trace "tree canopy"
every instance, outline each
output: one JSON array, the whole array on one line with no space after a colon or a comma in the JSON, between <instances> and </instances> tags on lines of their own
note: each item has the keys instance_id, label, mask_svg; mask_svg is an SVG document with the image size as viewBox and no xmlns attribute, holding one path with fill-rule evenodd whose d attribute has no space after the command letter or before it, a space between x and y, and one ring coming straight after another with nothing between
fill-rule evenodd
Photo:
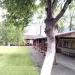
<instances>
[{"instance_id":1,"label":"tree canopy","mask_svg":"<svg viewBox=\"0 0 75 75\"><path fill-rule=\"evenodd\" d=\"M0 0L1 6L5 9L7 10L7 15L6 13L7 21L8 26L10 22L10 25L12 23L16 26L17 26L21 25L23 28L28 25L28 24L31 20L31 18L33 15L33 14L35 7L35 0Z\"/></svg>"},{"instance_id":2,"label":"tree canopy","mask_svg":"<svg viewBox=\"0 0 75 75\"><path fill-rule=\"evenodd\" d=\"M35 0L0 0L1 8L6 9L7 13L3 16L6 17L4 21L2 22L5 22L1 24L4 24L1 26L3 26L2 29L7 31L3 32L5 31L2 32L2 36L4 36L3 40L6 42L7 42L11 43L15 45L19 45L20 42L24 42L23 41L22 37L23 39L23 33L24 27L26 27L32 19L33 13L36 7L35 2ZM6 28L3 29L4 26ZM6 35L3 35L4 34Z\"/></svg>"}]
</instances>

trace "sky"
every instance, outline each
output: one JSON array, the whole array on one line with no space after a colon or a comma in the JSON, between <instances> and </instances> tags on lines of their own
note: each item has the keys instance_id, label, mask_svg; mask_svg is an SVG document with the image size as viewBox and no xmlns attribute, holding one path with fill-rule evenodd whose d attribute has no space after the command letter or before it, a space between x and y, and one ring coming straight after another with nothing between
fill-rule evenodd
<instances>
[{"instance_id":1,"label":"sky","mask_svg":"<svg viewBox=\"0 0 75 75\"><path fill-rule=\"evenodd\" d=\"M37 24L33 25L35 24L31 25L27 27L26 26L25 33L27 35L40 35L40 25ZM45 29L45 25L41 25L41 35L44 36L45 36L44 29Z\"/></svg>"},{"instance_id":2,"label":"sky","mask_svg":"<svg viewBox=\"0 0 75 75\"><path fill-rule=\"evenodd\" d=\"M25 35L40 35L40 27L41 29L41 34L42 36L46 36L44 30L45 32L45 30L44 18L40 20L39 20L34 16L33 18L33 22L29 24L30 25L26 27L25 30Z\"/></svg>"},{"instance_id":3,"label":"sky","mask_svg":"<svg viewBox=\"0 0 75 75\"><path fill-rule=\"evenodd\" d=\"M32 21L29 25L29 26L26 27L25 31L25 35L40 35L40 27L41 29L41 34L42 36L46 36L45 31L44 33L45 29L45 25L44 21L46 17L46 15L44 11L43 10L42 17L41 19L38 19L39 15L40 17L40 12L38 12L34 13L34 15L32 19ZM40 11L42 9L37 10Z\"/></svg>"},{"instance_id":4,"label":"sky","mask_svg":"<svg viewBox=\"0 0 75 75\"><path fill-rule=\"evenodd\" d=\"M6 14L6 10L1 8L0 9L0 22L2 22L4 20L3 15Z\"/></svg>"}]
</instances>

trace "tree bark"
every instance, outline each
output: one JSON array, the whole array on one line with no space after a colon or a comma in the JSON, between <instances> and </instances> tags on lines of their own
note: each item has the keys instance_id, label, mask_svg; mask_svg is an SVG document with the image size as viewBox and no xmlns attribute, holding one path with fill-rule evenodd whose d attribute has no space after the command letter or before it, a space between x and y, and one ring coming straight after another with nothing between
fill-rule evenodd
<instances>
[{"instance_id":1,"label":"tree bark","mask_svg":"<svg viewBox=\"0 0 75 75\"><path fill-rule=\"evenodd\" d=\"M49 25L49 31L46 31L47 39L47 43L48 43L46 56L44 61L43 66L41 72L41 74L39 75L50 75L51 73L51 71L53 63L55 56L55 51L56 53L55 48L56 48L55 45L55 36L57 32L57 29L54 24L54 27Z\"/></svg>"}]
</instances>

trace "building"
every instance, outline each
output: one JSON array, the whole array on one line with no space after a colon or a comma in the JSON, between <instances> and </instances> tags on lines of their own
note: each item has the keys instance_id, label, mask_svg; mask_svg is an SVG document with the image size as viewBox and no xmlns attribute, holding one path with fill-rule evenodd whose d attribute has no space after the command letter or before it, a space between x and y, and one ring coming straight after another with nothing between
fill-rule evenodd
<instances>
[{"instance_id":1,"label":"building","mask_svg":"<svg viewBox=\"0 0 75 75\"><path fill-rule=\"evenodd\" d=\"M33 44L33 36L31 35L25 35L24 39L25 41L25 46L29 46Z\"/></svg>"},{"instance_id":2,"label":"building","mask_svg":"<svg viewBox=\"0 0 75 75\"><path fill-rule=\"evenodd\" d=\"M24 40L25 40L25 44L26 46L33 45L33 42L35 39L42 38L44 37L40 35L25 35Z\"/></svg>"},{"instance_id":3,"label":"building","mask_svg":"<svg viewBox=\"0 0 75 75\"><path fill-rule=\"evenodd\" d=\"M38 37L34 39L33 42L33 47L38 50L45 55L45 53L47 50L47 38L45 37Z\"/></svg>"},{"instance_id":4,"label":"building","mask_svg":"<svg viewBox=\"0 0 75 75\"><path fill-rule=\"evenodd\" d=\"M68 33L64 33L56 35L56 51L59 52L60 52L67 55L71 56L75 56L75 32L66 32ZM35 37L37 38L33 39L33 46L34 48L39 50L39 51L45 55L45 54L47 50L47 38L45 37Z\"/></svg>"},{"instance_id":5,"label":"building","mask_svg":"<svg viewBox=\"0 0 75 75\"><path fill-rule=\"evenodd\" d=\"M57 51L70 56L75 56L75 32L70 32L66 33L58 34L56 37L56 45Z\"/></svg>"}]
</instances>

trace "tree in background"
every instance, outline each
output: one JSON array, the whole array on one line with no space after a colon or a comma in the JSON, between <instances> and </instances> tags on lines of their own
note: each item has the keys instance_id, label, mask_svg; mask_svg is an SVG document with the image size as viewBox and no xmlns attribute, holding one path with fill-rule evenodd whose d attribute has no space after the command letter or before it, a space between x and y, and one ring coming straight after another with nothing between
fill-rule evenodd
<instances>
[{"instance_id":1,"label":"tree in background","mask_svg":"<svg viewBox=\"0 0 75 75\"><path fill-rule=\"evenodd\" d=\"M64 32L67 28L67 31L75 31L75 23L74 25L75 17L75 13L74 15L75 11L75 5L73 1L72 2L69 6L66 12L63 16L58 23L58 31L60 32ZM62 9L62 5L64 4L61 4L61 8L59 9ZM66 25L65 27L63 26Z\"/></svg>"},{"instance_id":2,"label":"tree in background","mask_svg":"<svg viewBox=\"0 0 75 75\"><path fill-rule=\"evenodd\" d=\"M7 10L7 14L5 15L6 19L4 24L2 25L5 26L6 30L5 34L3 31L3 35L4 33L5 35L3 40L7 43L6 44L8 43L16 45L20 45L20 43L23 43L23 34L24 30L23 32L25 26L26 27L28 24L32 19L31 19L33 15L33 12L35 8L34 9L35 4L35 0L0 0L0 3L2 8Z\"/></svg>"},{"instance_id":3,"label":"tree in background","mask_svg":"<svg viewBox=\"0 0 75 75\"><path fill-rule=\"evenodd\" d=\"M22 29L17 27L13 25L10 25L8 26L3 23L4 24L0 24L0 45L9 45L7 44L12 45L24 45L24 42L23 33Z\"/></svg>"},{"instance_id":4,"label":"tree in background","mask_svg":"<svg viewBox=\"0 0 75 75\"><path fill-rule=\"evenodd\" d=\"M75 18L75 13L74 15L75 11L75 4L72 2L69 7L69 14L70 20L69 27L69 31L75 30L75 26L74 22Z\"/></svg>"}]
</instances>

